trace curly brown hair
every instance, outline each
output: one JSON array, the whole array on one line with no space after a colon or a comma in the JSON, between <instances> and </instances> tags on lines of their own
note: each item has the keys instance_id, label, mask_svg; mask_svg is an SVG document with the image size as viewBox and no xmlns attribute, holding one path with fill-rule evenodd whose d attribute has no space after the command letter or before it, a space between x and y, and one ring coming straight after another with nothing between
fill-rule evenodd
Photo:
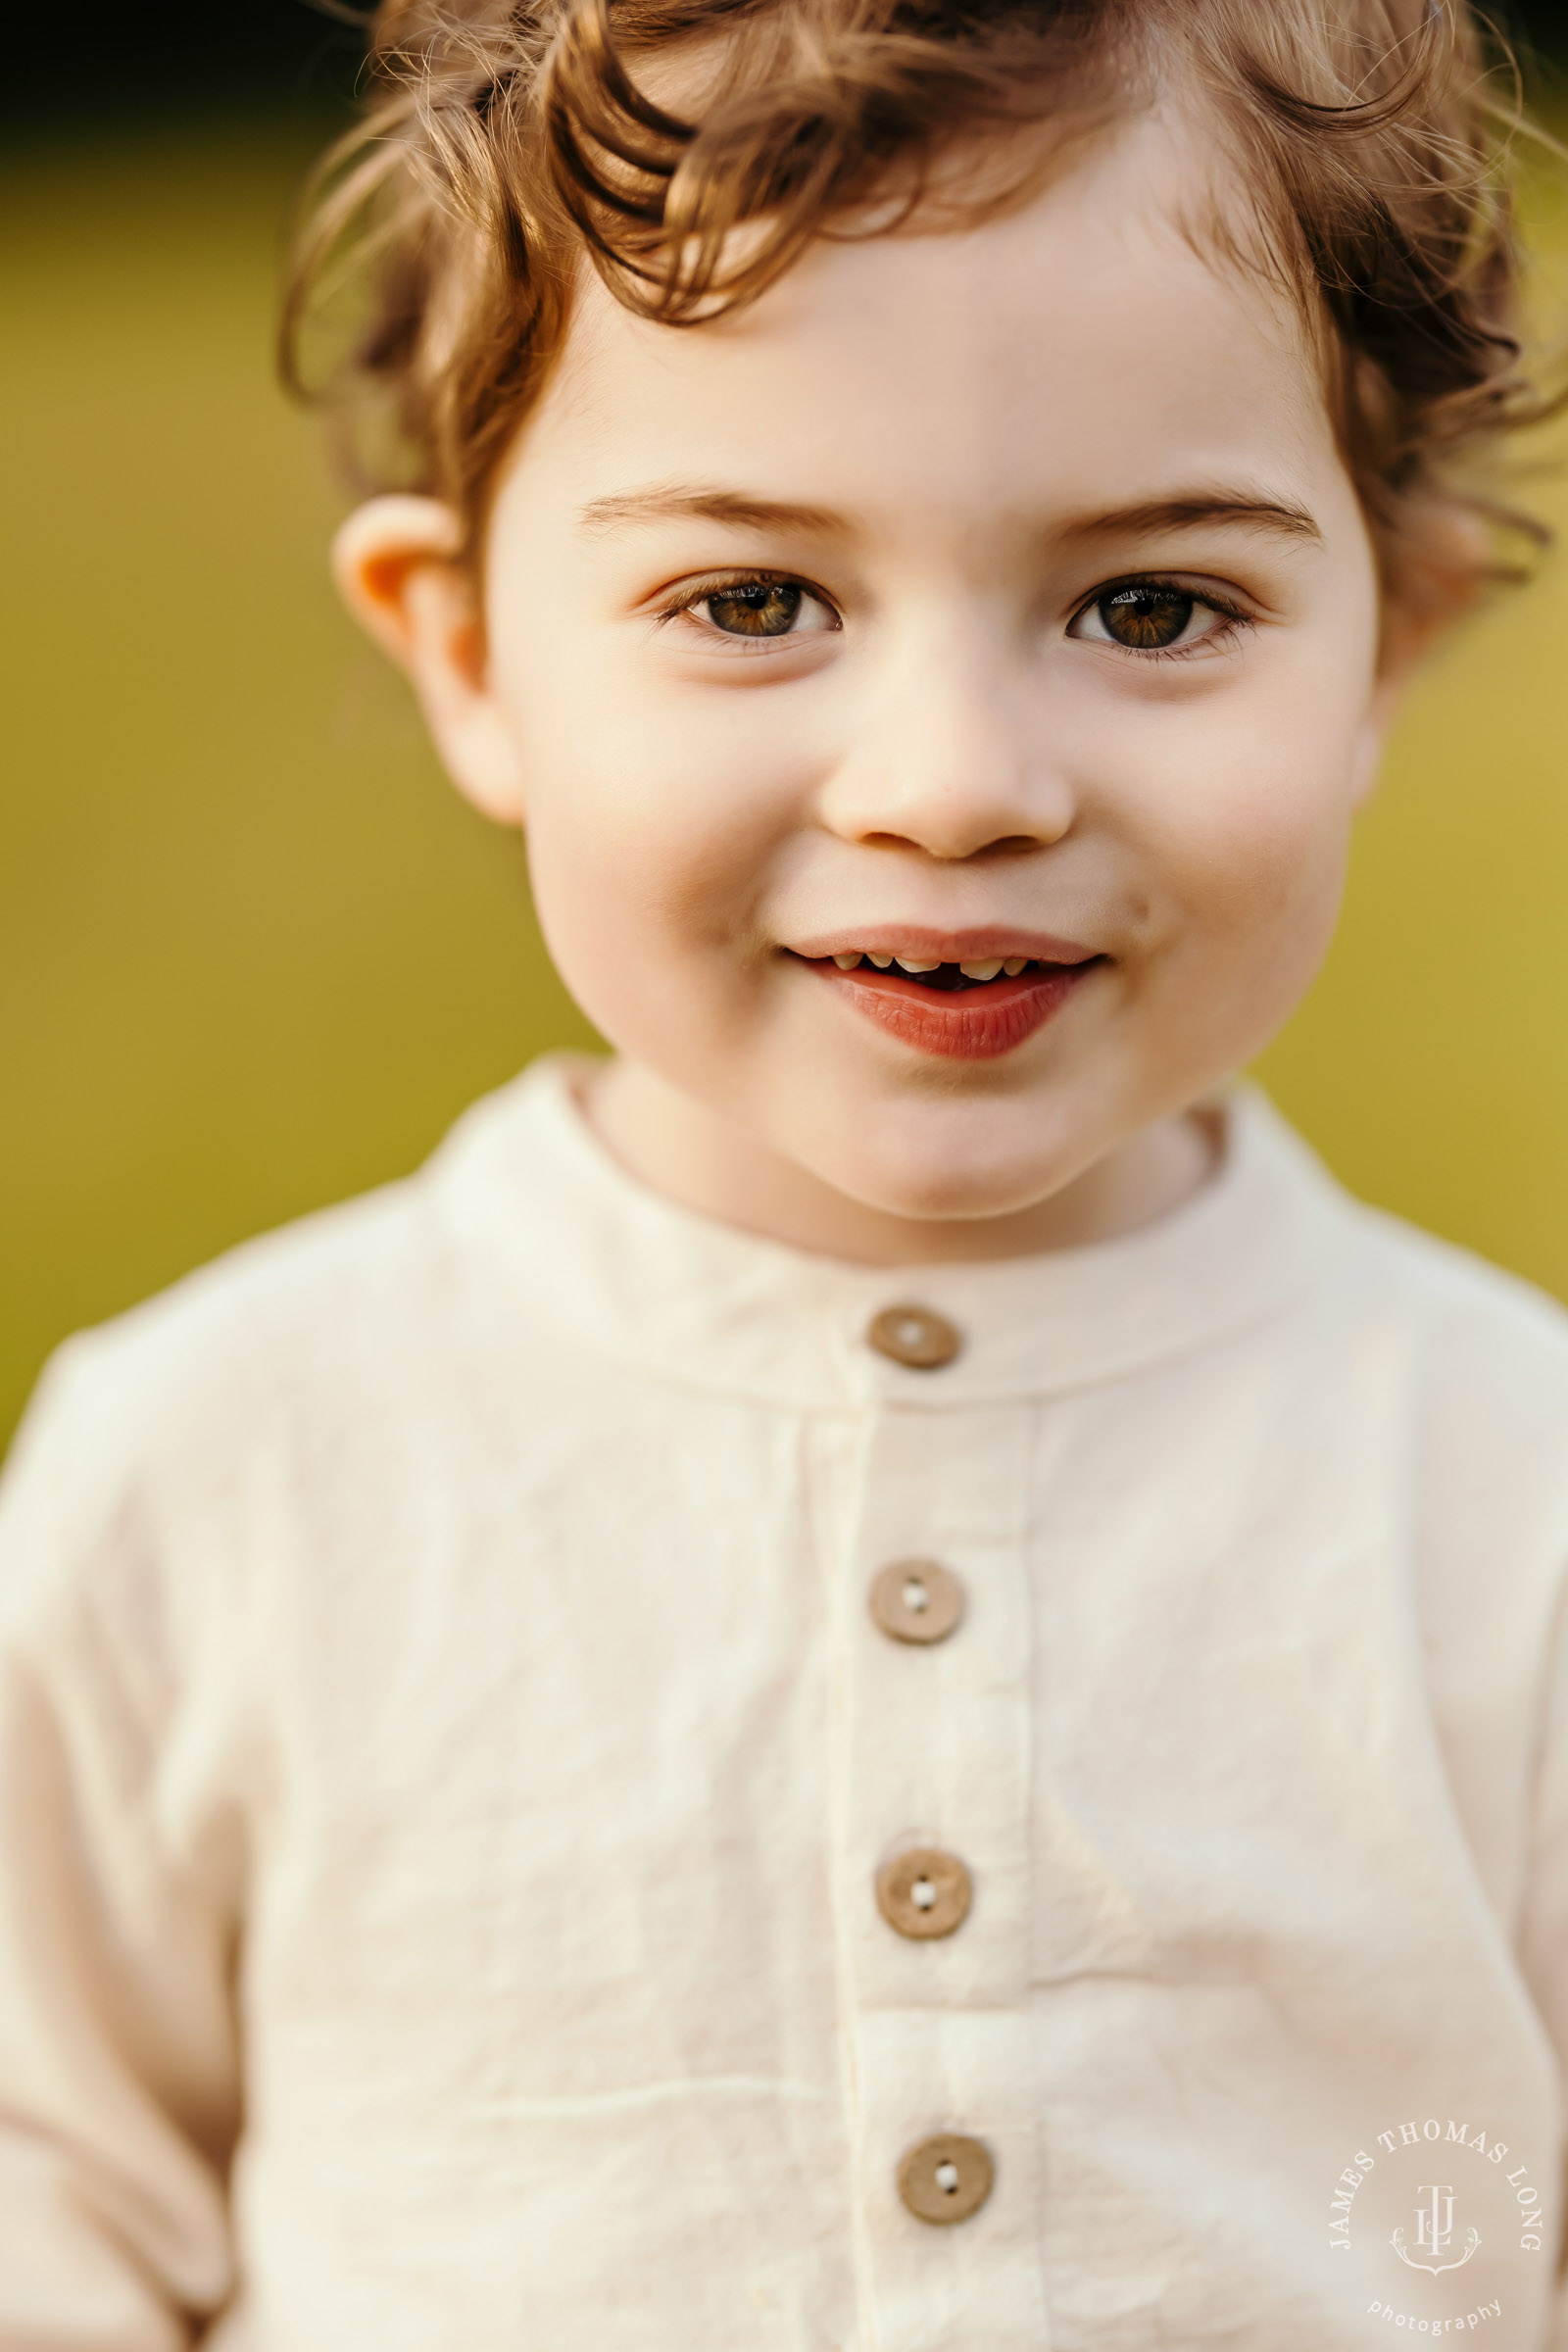
<instances>
[{"instance_id":1,"label":"curly brown hair","mask_svg":"<svg viewBox=\"0 0 1568 2352\"><path fill-rule=\"evenodd\" d=\"M416 487L451 501L475 546L499 465L563 349L585 258L622 303L674 328L757 298L813 239L957 225L1019 202L1039 180L1047 153L1169 92L1207 108L1251 198L1244 223L1214 211L1207 226L1241 266L1261 267L1303 307L1327 359L1330 405L1394 595L1421 597L1429 518L1457 505L1542 537L1535 524L1484 496L1479 462L1554 406L1524 361L1518 325L1521 257L1509 192L1511 135L1522 120L1504 60L1488 54L1466 0L384 0L373 17L368 108L314 182L286 310L285 367L293 385L336 412L361 485ZM349 288L360 298L350 341L320 369L302 359L302 336Z\"/></svg>"}]
</instances>

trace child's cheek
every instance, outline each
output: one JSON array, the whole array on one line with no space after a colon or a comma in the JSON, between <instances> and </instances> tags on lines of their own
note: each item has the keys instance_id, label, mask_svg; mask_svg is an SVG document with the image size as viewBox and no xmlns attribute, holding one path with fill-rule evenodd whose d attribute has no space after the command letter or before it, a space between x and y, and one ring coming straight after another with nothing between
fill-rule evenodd
<instances>
[{"instance_id":1,"label":"child's cheek","mask_svg":"<svg viewBox=\"0 0 1568 2352\"><path fill-rule=\"evenodd\" d=\"M1122 746L1120 804L1151 869L1190 912L1227 929L1266 929L1298 908L1316 906L1325 884L1341 873L1357 797L1357 713L1348 696L1301 693L1290 698L1262 690L1258 688L1167 713L1165 726L1141 730Z\"/></svg>"},{"instance_id":2,"label":"child's cheek","mask_svg":"<svg viewBox=\"0 0 1568 2352\"><path fill-rule=\"evenodd\" d=\"M1165 869L1172 897L1172 952L1158 960L1163 1018L1206 1039L1205 1056L1219 1069L1250 1061L1294 1010L1313 981L1331 943L1343 894L1351 808L1336 770L1279 753L1254 753L1248 761L1188 778L1191 820L1171 843Z\"/></svg>"},{"instance_id":3,"label":"child's cheek","mask_svg":"<svg viewBox=\"0 0 1568 2352\"><path fill-rule=\"evenodd\" d=\"M577 1001L616 1044L633 1045L627 1031L703 1018L725 1025L744 1016L749 969L767 948L765 909L791 831L799 794L793 769L765 741L723 727L697 728L645 713L625 722L611 709L537 764L528 792L530 863L539 917L552 952Z\"/></svg>"},{"instance_id":4,"label":"child's cheek","mask_svg":"<svg viewBox=\"0 0 1568 2352\"><path fill-rule=\"evenodd\" d=\"M1218 682L1217 689L1123 704L1101 738L1102 760L1088 815L1113 844L1135 914L1124 971L1127 1013L1140 1056L1212 1076L1248 1061L1293 1009L1311 981L1330 943L1339 906L1355 794L1353 696L1306 692L1280 694L1281 675L1259 676Z\"/></svg>"}]
</instances>

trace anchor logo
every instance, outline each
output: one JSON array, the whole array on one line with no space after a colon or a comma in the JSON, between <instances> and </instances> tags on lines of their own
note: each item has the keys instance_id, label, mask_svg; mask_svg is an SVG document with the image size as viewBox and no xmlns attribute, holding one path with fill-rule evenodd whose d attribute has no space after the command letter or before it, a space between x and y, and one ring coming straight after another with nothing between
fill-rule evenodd
<instances>
[{"instance_id":1,"label":"anchor logo","mask_svg":"<svg viewBox=\"0 0 1568 2352\"><path fill-rule=\"evenodd\" d=\"M1391 2242L1402 2261L1436 2276L1463 2266L1475 2254L1480 2242L1480 2232L1472 2227L1466 2233L1463 2252L1448 2260L1421 2261L1422 2253L1440 2257L1453 2253L1453 2187L1446 2185L1419 2186L1418 2195L1431 2198L1429 2206L1416 2208L1416 2253L1406 2251L1403 2229L1395 2230Z\"/></svg>"}]
</instances>

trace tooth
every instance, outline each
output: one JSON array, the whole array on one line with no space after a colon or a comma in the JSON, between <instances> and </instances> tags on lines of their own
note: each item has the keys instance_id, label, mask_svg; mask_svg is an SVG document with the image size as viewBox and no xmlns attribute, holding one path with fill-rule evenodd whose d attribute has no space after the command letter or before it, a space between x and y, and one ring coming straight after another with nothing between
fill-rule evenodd
<instances>
[{"instance_id":1,"label":"tooth","mask_svg":"<svg viewBox=\"0 0 1568 2352\"><path fill-rule=\"evenodd\" d=\"M890 967L894 959L891 956L884 956L868 952L867 960L876 968L884 970Z\"/></svg>"},{"instance_id":2,"label":"tooth","mask_svg":"<svg viewBox=\"0 0 1568 2352\"><path fill-rule=\"evenodd\" d=\"M1003 970L1003 959L998 958L960 962L958 968L964 976L978 982L986 982L995 978Z\"/></svg>"},{"instance_id":3,"label":"tooth","mask_svg":"<svg viewBox=\"0 0 1568 2352\"><path fill-rule=\"evenodd\" d=\"M921 960L900 956L896 959L903 970L910 974L923 974L940 968L940 959Z\"/></svg>"},{"instance_id":4,"label":"tooth","mask_svg":"<svg viewBox=\"0 0 1568 2352\"><path fill-rule=\"evenodd\" d=\"M832 958L839 969L847 971L858 967L861 960L860 953L835 954Z\"/></svg>"},{"instance_id":5,"label":"tooth","mask_svg":"<svg viewBox=\"0 0 1568 2352\"><path fill-rule=\"evenodd\" d=\"M1007 976L1018 976L1024 969L1029 958L1024 957L1012 957L1004 959L1003 966L1004 973Z\"/></svg>"}]
</instances>

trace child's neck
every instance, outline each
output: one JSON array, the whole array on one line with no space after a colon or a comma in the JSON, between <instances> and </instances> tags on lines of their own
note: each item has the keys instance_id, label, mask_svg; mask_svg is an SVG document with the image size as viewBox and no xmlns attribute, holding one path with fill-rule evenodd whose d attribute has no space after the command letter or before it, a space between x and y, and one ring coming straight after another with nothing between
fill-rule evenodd
<instances>
[{"instance_id":1,"label":"child's neck","mask_svg":"<svg viewBox=\"0 0 1568 2352\"><path fill-rule=\"evenodd\" d=\"M585 1082L580 1101L592 1127L623 1166L658 1193L699 1213L803 1250L857 1263L892 1266L1001 1259L1109 1241L1153 1222L1191 1197L1212 1172L1219 1152L1219 1122L1204 1113L1176 1114L1137 1133L1047 1199L1000 1215L907 1216L884 1211L856 1200L636 1062L616 1057Z\"/></svg>"}]
</instances>

